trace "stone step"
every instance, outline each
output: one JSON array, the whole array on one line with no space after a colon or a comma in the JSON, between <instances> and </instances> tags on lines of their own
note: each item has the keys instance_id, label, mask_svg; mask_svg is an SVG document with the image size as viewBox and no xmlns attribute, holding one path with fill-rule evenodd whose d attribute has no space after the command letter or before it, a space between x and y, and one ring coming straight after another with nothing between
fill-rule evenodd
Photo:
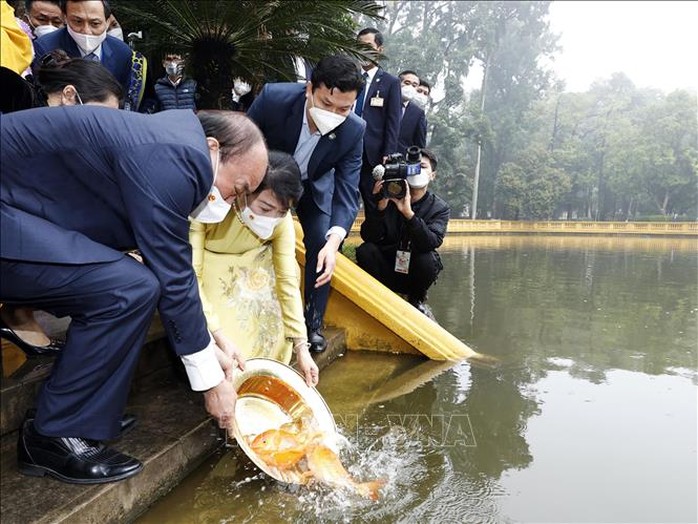
<instances>
[{"instance_id":1,"label":"stone step","mask_svg":"<svg viewBox=\"0 0 698 524\"><path fill-rule=\"evenodd\" d=\"M103 485L87 486L72 485L48 478L27 477L19 474L16 464L16 450L17 430L27 408L33 406L36 389L50 371L51 361L31 363L34 374L10 377L3 383L2 406L3 436L0 442L0 512L3 524L52 523L81 523L85 522L114 523L131 521L170 490L222 445L225 437L204 411L202 395L189 389L181 364L168 348L160 330L159 337L156 324L142 353L137 377L130 395L127 411L138 415L138 424L131 432L112 444L115 448L140 459L146 466L140 474L126 481ZM346 346L344 332L338 329L327 329L328 348L323 354L313 355L321 369L343 354ZM9 349L3 344L3 369Z\"/></svg>"},{"instance_id":2,"label":"stone step","mask_svg":"<svg viewBox=\"0 0 698 524\"><path fill-rule=\"evenodd\" d=\"M128 521L169 490L211 454L223 441L221 433L207 416L203 408L201 395L193 392L168 369L150 375L149 380L138 388L130 398L128 410L138 416L137 426L125 436L112 444L116 449L140 459L146 467L140 474L126 481L109 484L90 486L67 484L47 477L41 478L23 476L16 470L16 431L2 438L2 472L0 478L2 524L49 523L122 522Z\"/></svg>"}]
</instances>

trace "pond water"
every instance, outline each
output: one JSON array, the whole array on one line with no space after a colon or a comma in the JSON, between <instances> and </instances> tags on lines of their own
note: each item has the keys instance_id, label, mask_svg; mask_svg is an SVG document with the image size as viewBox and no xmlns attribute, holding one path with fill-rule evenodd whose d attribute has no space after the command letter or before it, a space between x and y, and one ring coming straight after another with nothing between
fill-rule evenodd
<instances>
[{"instance_id":1,"label":"pond water","mask_svg":"<svg viewBox=\"0 0 698 524\"><path fill-rule=\"evenodd\" d=\"M483 367L470 363L440 364L413 357L352 351L321 374L320 388L350 444L341 456L351 472L361 479L384 478L389 482L376 503L345 493L283 485L264 476L234 447L221 451L139 519L139 523L270 522L694 522L698 520L697 446L698 438L698 243L694 240L670 239L520 236L482 236L450 238L441 253L446 269L428 299L438 322L477 351L499 358L499 365Z\"/></svg>"}]
</instances>

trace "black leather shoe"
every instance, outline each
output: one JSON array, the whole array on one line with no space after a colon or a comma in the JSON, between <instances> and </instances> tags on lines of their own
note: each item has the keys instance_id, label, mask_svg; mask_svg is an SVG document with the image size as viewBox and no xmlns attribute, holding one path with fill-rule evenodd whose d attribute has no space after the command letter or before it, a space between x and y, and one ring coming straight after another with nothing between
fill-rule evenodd
<instances>
[{"instance_id":1,"label":"black leather shoe","mask_svg":"<svg viewBox=\"0 0 698 524\"><path fill-rule=\"evenodd\" d=\"M36 346L28 343L22 339L0 318L0 336L11 342L22 350L28 357L45 356L55 356L64 348L65 342L61 340L51 338L49 344L45 346Z\"/></svg>"},{"instance_id":2,"label":"black leather shoe","mask_svg":"<svg viewBox=\"0 0 698 524\"><path fill-rule=\"evenodd\" d=\"M312 331L311 330L308 340L310 344L309 351L317 353L320 353L325 351L327 347L327 342L324 336L320 330Z\"/></svg>"},{"instance_id":3,"label":"black leather shoe","mask_svg":"<svg viewBox=\"0 0 698 524\"><path fill-rule=\"evenodd\" d=\"M134 458L107 447L98 441L72 437L50 437L39 434L34 427L32 420L24 421L18 440L18 467L21 474L40 477L47 475L68 483L83 484L93 484L113 482L126 479L135 475L143 469L143 464Z\"/></svg>"},{"instance_id":4,"label":"black leather shoe","mask_svg":"<svg viewBox=\"0 0 698 524\"><path fill-rule=\"evenodd\" d=\"M137 420L137 415L125 413L122 418L120 422L120 433L118 438L123 436L135 427ZM35 419L36 415L36 408L31 408L26 411L25 416L25 421Z\"/></svg>"}]
</instances>

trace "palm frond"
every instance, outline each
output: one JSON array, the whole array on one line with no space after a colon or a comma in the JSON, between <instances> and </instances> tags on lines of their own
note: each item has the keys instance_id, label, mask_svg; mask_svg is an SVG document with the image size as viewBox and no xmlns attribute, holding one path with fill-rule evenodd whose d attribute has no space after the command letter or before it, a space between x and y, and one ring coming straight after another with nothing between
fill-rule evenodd
<instances>
[{"instance_id":1,"label":"palm frond","mask_svg":"<svg viewBox=\"0 0 698 524\"><path fill-rule=\"evenodd\" d=\"M152 63L158 63L165 52L180 52L188 57L187 71L199 82L206 103L215 103L229 93L233 78L239 76L258 86L267 81L295 80L294 59L300 57L315 63L324 56L336 53L346 53L361 59L367 58L365 51L356 43L354 18L360 15L379 20L382 8L375 0L327 0L323 1L279 0L269 1L235 0L113 0L113 6L127 32L143 30L146 39L139 46L150 58Z\"/></svg>"}]
</instances>

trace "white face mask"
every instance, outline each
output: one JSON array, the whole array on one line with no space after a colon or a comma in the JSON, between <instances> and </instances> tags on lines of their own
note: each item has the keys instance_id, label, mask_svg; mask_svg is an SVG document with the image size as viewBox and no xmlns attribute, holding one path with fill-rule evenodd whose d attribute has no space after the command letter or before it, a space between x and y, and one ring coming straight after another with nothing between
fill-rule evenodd
<instances>
[{"instance_id":1,"label":"white face mask","mask_svg":"<svg viewBox=\"0 0 698 524\"><path fill-rule=\"evenodd\" d=\"M53 25L47 24L49 25L42 25L34 27L34 33L37 38L41 37L47 34L49 34L59 29L59 28L53 26Z\"/></svg>"},{"instance_id":2,"label":"white face mask","mask_svg":"<svg viewBox=\"0 0 698 524\"><path fill-rule=\"evenodd\" d=\"M246 226L259 237L264 240L266 240L270 238L275 228L281 221L284 217L271 217L254 213L247 204L241 213L241 219Z\"/></svg>"},{"instance_id":3,"label":"white face mask","mask_svg":"<svg viewBox=\"0 0 698 524\"><path fill-rule=\"evenodd\" d=\"M220 149L218 149L217 154L216 167L214 173L214 184L211 189L208 196L191 212L190 217L200 222L205 223L218 223L224 220L228 213L231 207L223 198L215 183L217 176L220 163Z\"/></svg>"},{"instance_id":4,"label":"white face mask","mask_svg":"<svg viewBox=\"0 0 698 524\"><path fill-rule=\"evenodd\" d=\"M413 100L413 99L417 94L416 89L414 86L410 85L402 85L401 90L402 98L403 102Z\"/></svg>"},{"instance_id":5,"label":"white face mask","mask_svg":"<svg viewBox=\"0 0 698 524\"><path fill-rule=\"evenodd\" d=\"M87 54L94 52L102 43L106 38L107 34L106 30L99 35L84 34L76 32L71 28L69 24L66 24L67 30L70 35L80 49Z\"/></svg>"},{"instance_id":6,"label":"white face mask","mask_svg":"<svg viewBox=\"0 0 698 524\"><path fill-rule=\"evenodd\" d=\"M329 133L335 129L345 121L347 117L322 109L315 107L311 107L309 110L310 115L318 129L323 136ZM313 99L313 106L315 105Z\"/></svg>"},{"instance_id":7,"label":"white face mask","mask_svg":"<svg viewBox=\"0 0 698 524\"><path fill-rule=\"evenodd\" d=\"M240 97L244 96L251 91L251 87L249 83L246 82L239 78L235 78L233 86L233 91Z\"/></svg>"},{"instance_id":8,"label":"white face mask","mask_svg":"<svg viewBox=\"0 0 698 524\"><path fill-rule=\"evenodd\" d=\"M420 189L426 187L430 181L430 174L423 171L420 174L406 177L407 182L410 188L416 189Z\"/></svg>"},{"instance_id":9,"label":"white face mask","mask_svg":"<svg viewBox=\"0 0 698 524\"><path fill-rule=\"evenodd\" d=\"M107 31L107 34L118 39L122 41L124 41L123 32L122 28L118 27L117 27Z\"/></svg>"},{"instance_id":10,"label":"white face mask","mask_svg":"<svg viewBox=\"0 0 698 524\"><path fill-rule=\"evenodd\" d=\"M174 61L172 62L167 62L165 67L166 73L170 76L182 76L184 67L183 63Z\"/></svg>"},{"instance_id":11,"label":"white face mask","mask_svg":"<svg viewBox=\"0 0 698 524\"><path fill-rule=\"evenodd\" d=\"M421 108L423 109L427 106L429 99L429 98L426 94L420 93L416 93L414 97L413 97L411 101Z\"/></svg>"}]
</instances>

